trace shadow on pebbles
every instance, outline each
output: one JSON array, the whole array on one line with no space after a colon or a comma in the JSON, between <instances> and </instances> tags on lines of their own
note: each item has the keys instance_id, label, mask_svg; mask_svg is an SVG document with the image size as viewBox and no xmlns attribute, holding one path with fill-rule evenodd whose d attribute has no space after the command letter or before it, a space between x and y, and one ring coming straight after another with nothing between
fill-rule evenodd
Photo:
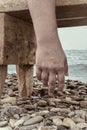
<instances>
[{"instance_id":1,"label":"shadow on pebbles","mask_svg":"<svg viewBox=\"0 0 87 130\"><path fill-rule=\"evenodd\" d=\"M23 98L19 97L18 86L18 82L17 75L15 74L10 74L12 75L8 75L5 81L4 87L3 94L0 100L0 130L87 130L87 84L82 82L78 81L69 80L65 81L65 85L63 94L60 95L58 92L58 83L55 84L55 88L54 97L49 97L48 94L48 87L46 86L42 86L44 85L35 78L37 77L34 77L34 83L33 81L34 90L32 96L28 98Z\"/></svg>"}]
</instances>

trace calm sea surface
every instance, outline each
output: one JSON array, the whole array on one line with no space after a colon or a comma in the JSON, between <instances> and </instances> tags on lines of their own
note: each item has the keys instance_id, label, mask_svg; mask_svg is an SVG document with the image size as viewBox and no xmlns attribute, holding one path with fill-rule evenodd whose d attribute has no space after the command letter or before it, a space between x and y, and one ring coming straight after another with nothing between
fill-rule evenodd
<instances>
[{"instance_id":1,"label":"calm sea surface","mask_svg":"<svg viewBox=\"0 0 87 130\"><path fill-rule=\"evenodd\" d=\"M66 50L65 52L67 56L69 67L69 77L65 78L68 79L79 80L83 82L87 82L87 50ZM16 65L9 65L8 68L8 73L12 74L10 73L16 73L15 66ZM34 74L35 76L36 69L34 66Z\"/></svg>"}]
</instances>

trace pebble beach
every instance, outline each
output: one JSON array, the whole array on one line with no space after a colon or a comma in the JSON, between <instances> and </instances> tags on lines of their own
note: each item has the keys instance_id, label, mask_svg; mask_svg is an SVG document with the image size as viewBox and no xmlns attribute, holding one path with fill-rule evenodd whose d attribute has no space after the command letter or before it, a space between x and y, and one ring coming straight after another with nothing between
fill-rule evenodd
<instances>
[{"instance_id":1,"label":"pebble beach","mask_svg":"<svg viewBox=\"0 0 87 130\"><path fill-rule=\"evenodd\" d=\"M0 100L0 130L87 130L87 84L77 80L66 80L65 83L64 91L62 95L58 94L58 83L55 84L55 88L54 97L49 97L48 94L48 88L47 86L43 86L42 82L40 82L34 77L33 83L33 87L34 89L31 97L26 98L22 98L19 96L18 87L18 82L17 75L15 74L8 74L6 79L5 82L4 87L3 94Z\"/></svg>"}]
</instances>

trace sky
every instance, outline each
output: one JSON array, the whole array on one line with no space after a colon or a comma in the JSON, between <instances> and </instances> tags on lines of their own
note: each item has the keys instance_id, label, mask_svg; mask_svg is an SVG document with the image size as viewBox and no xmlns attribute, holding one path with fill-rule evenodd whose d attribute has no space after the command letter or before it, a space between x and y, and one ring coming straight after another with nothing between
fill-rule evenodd
<instances>
[{"instance_id":1,"label":"sky","mask_svg":"<svg viewBox=\"0 0 87 130\"><path fill-rule=\"evenodd\" d=\"M87 26L80 26L82 27L77 27L63 28L58 28L59 36L62 43L62 45L64 49L65 50L69 50L73 49L78 50L87 50Z\"/></svg>"}]
</instances>

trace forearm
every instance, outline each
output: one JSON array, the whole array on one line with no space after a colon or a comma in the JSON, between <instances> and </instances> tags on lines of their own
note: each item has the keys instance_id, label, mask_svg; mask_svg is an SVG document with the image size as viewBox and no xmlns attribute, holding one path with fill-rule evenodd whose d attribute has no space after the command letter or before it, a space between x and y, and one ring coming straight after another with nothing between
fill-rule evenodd
<instances>
[{"instance_id":1,"label":"forearm","mask_svg":"<svg viewBox=\"0 0 87 130\"><path fill-rule=\"evenodd\" d=\"M57 29L56 18L55 11L56 1L54 0L27 0L30 12L34 26L36 36L37 42L37 44L43 44L43 42L47 44L47 40L49 42L58 39Z\"/></svg>"}]
</instances>

